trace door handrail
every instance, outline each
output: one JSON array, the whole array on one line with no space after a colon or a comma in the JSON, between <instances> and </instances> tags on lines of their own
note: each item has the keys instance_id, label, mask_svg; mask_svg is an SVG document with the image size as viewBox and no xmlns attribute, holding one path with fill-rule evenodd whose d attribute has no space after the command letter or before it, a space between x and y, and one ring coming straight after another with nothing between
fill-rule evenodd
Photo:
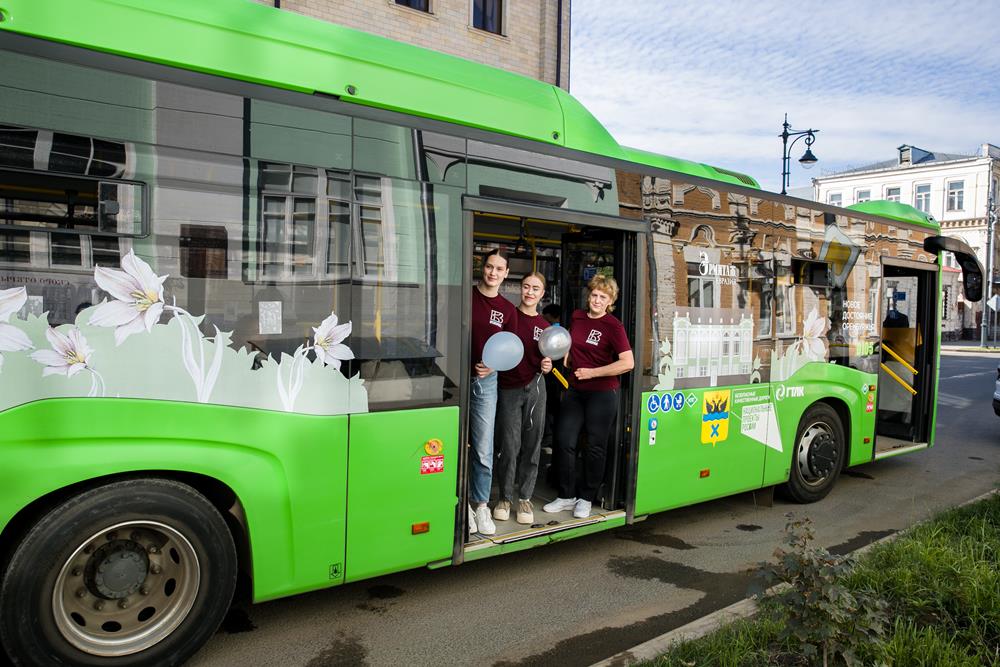
<instances>
[{"instance_id":1,"label":"door handrail","mask_svg":"<svg viewBox=\"0 0 1000 667\"><path fill-rule=\"evenodd\" d=\"M917 395L917 391L883 363L880 363L881 369L885 371L888 375L894 379L913 395Z\"/></svg>"},{"instance_id":2,"label":"door handrail","mask_svg":"<svg viewBox=\"0 0 1000 667\"><path fill-rule=\"evenodd\" d=\"M918 371L898 354L887 345L886 345L884 341L880 344L882 345L882 349L889 353L893 358L904 366L908 370L915 375L918 374Z\"/></svg>"}]
</instances>

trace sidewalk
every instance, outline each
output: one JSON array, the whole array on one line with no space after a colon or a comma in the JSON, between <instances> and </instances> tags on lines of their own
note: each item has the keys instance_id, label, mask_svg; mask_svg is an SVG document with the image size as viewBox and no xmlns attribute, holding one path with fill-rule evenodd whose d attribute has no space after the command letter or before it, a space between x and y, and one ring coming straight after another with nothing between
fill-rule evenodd
<instances>
[{"instance_id":1,"label":"sidewalk","mask_svg":"<svg viewBox=\"0 0 1000 667\"><path fill-rule=\"evenodd\" d=\"M1000 340L997 341L995 345L992 339L987 340L988 347L980 347L980 340L963 340L942 342L941 347L942 352L988 353L993 353L1000 354Z\"/></svg>"}]
</instances>

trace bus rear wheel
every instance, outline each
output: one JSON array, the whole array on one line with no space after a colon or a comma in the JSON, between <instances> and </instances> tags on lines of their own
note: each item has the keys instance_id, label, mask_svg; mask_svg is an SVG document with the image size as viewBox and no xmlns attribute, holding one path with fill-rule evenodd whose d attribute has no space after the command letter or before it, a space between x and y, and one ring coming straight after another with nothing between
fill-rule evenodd
<instances>
[{"instance_id":1,"label":"bus rear wheel","mask_svg":"<svg viewBox=\"0 0 1000 667\"><path fill-rule=\"evenodd\" d=\"M0 638L16 665L84 665L89 666L180 665L214 633L226 613L236 585L237 561L232 537L220 512L191 486L164 479L134 479L108 484L77 495L46 513L15 548L0 585Z\"/></svg>"},{"instance_id":2,"label":"bus rear wheel","mask_svg":"<svg viewBox=\"0 0 1000 667\"><path fill-rule=\"evenodd\" d=\"M820 403L810 407L802 417L797 431L789 479L784 488L793 501L801 503L815 502L826 496L834 486L844 462L846 448L843 426L835 410L830 406Z\"/></svg>"}]
</instances>

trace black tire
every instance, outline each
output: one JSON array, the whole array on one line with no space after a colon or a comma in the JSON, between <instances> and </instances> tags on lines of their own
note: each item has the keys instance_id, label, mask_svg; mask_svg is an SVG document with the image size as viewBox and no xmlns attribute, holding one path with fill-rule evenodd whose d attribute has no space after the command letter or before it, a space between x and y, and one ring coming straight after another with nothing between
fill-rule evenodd
<instances>
[{"instance_id":1,"label":"black tire","mask_svg":"<svg viewBox=\"0 0 1000 667\"><path fill-rule=\"evenodd\" d=\"M842 423L835 410L827 404L819 403L810 407L803 416L797 429L789 479L784 488L787 496L798 503L812 503L824 498L832 489L842 469L846 453L845 436Z\"/></svg>"},{"instance_id":2,"label":"black tire","mask_svg":"<svg viewBox=\"0 0 1000 667\"><path fill-rule=\"evenodd\" d=\"M130 479L91 489L67 500L41 517L15 548L0 585L0 639L16 666L68 665L95 666L179 665L199 649L217 629L232 600L237 574L237 557L231 533L217 508L190 486L166 479Z\"/></svg>"}]
</instances>

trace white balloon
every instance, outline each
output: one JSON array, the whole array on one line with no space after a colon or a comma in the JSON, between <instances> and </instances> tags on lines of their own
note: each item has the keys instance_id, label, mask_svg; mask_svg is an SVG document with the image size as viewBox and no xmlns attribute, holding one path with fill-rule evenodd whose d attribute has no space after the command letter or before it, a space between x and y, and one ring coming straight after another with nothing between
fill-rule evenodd
<instances>
[{"instance_id":1,"label":"white balloon","mask_svg":"<svg viewBox=\"0 0 1000 667\"><path fill-rule=\"evenodd\" d=\"M539 350L543 356L553 359L562 359L569 352L571 345L571 336L567 329L557 324L546 328L539 336L538 344Z\"/></svg>"},{"instance_id":2,"label":"white balloon","mask_svg":"<svg viewBox=\"0 0 1000 667\"><path fill-rule=\"evenodd\" d=\"M502 331L491 336L486 342L483 349L482 362L485 366L498 371L506 371L516 367L523 357L524 351L523 344L518 336L512 332Z\"/></svg>"}]
</instances>

